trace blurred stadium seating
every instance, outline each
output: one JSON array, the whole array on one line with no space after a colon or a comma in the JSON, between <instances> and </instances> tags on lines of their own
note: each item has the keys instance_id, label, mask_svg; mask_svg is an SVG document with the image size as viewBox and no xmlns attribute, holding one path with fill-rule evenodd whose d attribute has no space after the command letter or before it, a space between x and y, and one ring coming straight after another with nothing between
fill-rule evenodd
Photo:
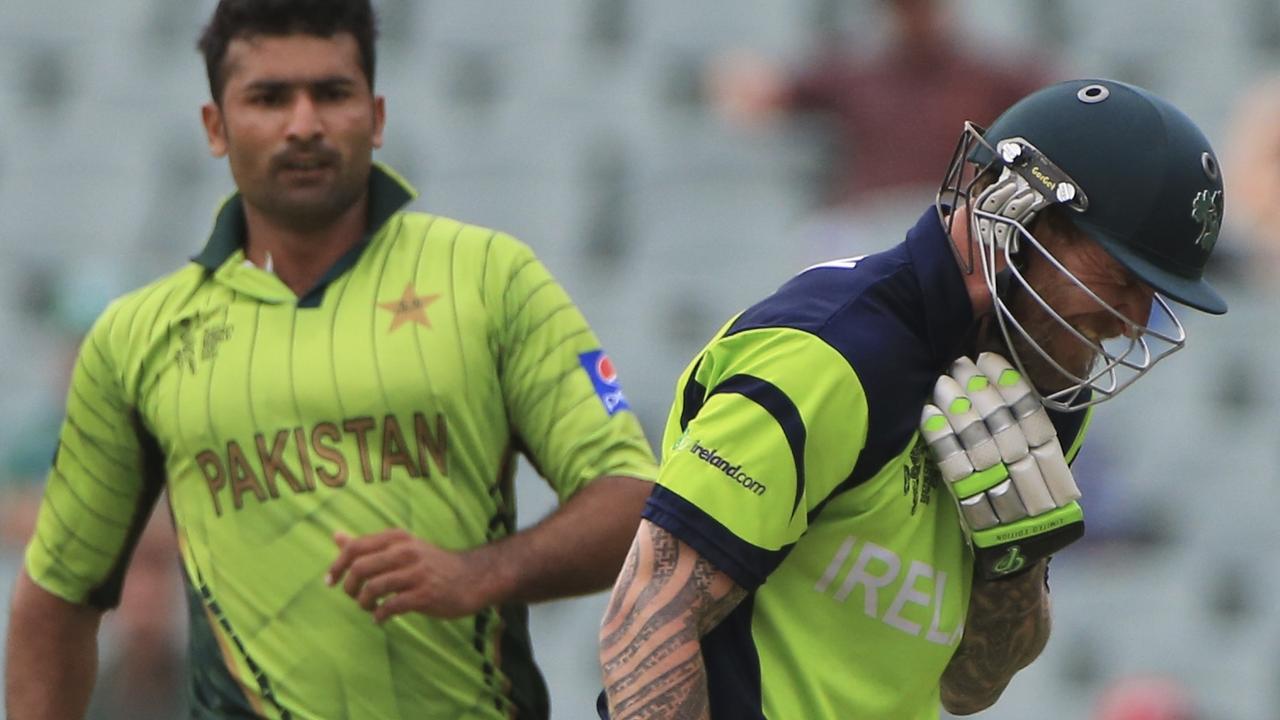
<instances>
[{"instance_id":1,"label":"blurred stadium seating","mask_svg":"<svg viewBox=\"0 0 1280 720\"><path fill-rule=\"evenodd\" d=\"M786 60L799 60L825 30L842 27L856 44L877 42L878 0L702 0L374 0L384 16L378 86L389 98L388 142L379 156L420 187L422 209L508 230L535 247L583 308L617 363L632 404L656 442L682 366L726 318L800 269L787 240L814 203L813 178L823 160L803 128L766 133L730 129L707 109L699 82L704 61L718 51L747 45ZM1220 277L1233 308L1227 318L1190 318L1191 346L1100 413L1080 471L1097 496L1098 537L1063 554L1052 566L1057 632L1042 660L1016 678L1001 704L981 717L1065 720L1086 717L1095 696L1116 676L1159 673L1185 684L1209 719L1275 718L1280 700L1280 616L1268 602L1280 592L1280 565L1266 554L1278 544L1273 511L1280 499L1275 328L1276 295L1227 270ZM212 0L8 0L0 5L0 341L0 388L9 420L0 438L0 488L30 480L34 470L17 459L52 442L45 418L58 413L67 347L110 297L177 266L201 247L217 200L233 187L224 164L207 158L197 109L209 92L193 42ZM1078 0L1070 3L954 0L957 26L984 47L1034 50L1058 63L1059 74L1109 76L1146 85L1186 109L1220 147L1233 101L1254 82L1280 69L1280 8L1274 0ZM598 684L593 645L604 597L537 607L533 617L536 650L545 659L557 719L591 718ZM522 520L531 523L547 511L553 498L525 468L522 472ZM0 553L0 590L6 593L17 556L13 547ZM1226 237L1219 248L1237 265L1247 261L1240 238Z\"/></svg>"}]
</instances>

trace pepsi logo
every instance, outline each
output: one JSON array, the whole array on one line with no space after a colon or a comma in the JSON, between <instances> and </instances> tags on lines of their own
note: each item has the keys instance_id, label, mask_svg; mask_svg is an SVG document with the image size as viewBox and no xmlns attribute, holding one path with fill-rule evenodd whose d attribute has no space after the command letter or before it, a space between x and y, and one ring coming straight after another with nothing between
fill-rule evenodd
<instances>
[{"instance_id":1,"label":"pepsi logo","mask_svg":"<svg viewBox=\"0 0 1280 720\"><path fill-rule=\"evenodd\" d=\"M596 369L598 377L606 383L613 384L617 382L618 376L615 368L608 356L601 354L597 361Z\"/></svg>"},{"instance_id":2,"label":"pepsi logo","mask_svg":"<svg viewBox=\"0 0 1280 720\"><path fill-rule=\"evenodd\" d=\"M619 386L619 380L617 371L614 365L601 348L579 354L579 361L590 381L606 412L611 416L621 410L629 409L629 405Z\"/></svg>"}]
</instances>

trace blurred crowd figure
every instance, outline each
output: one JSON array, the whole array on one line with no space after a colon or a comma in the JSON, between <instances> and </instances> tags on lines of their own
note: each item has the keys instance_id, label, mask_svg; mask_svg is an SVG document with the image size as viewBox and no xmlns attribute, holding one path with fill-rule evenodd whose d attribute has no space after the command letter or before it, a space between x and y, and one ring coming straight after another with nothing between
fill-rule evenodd
<instances>
[{"instance_id":1,"label":"blurred crowd figure","mask_svg":"<svg viewBox=\"0 0 1280 720\"><path fill-rule=\"evenodd\" d=\"M1120 679L1107 688L1099 697L1091 720L1198 720L1201 716L1197 711L1188 691L1179 683L1172 679L1158 676L1134 676Z\"/></svg>"},{"instance_id":2,"label":"blurred crowd figure","mask_svg":"<svg viewBox=\"0 0 1280 720\"><path fill-rule=\"evenodd\" d=\"M100 676L90 708L88 720L168 720L187 716L185 699L186 659L184 600L181 589L176 541L167 508L167 500L163 497L136 549L127 576L119 609L108 615L104 634L112 639L100 662Z\"/></svg>"},{"instance_id":3,"label":"blurred crowd figure","mask_svg":"<svg viewBox=\"0 0 1280 720\"><path fill-rule=\"evenodd\" d=\"M864 252L879 247L900 232L900 227L932 202L941 179L939 171L953 154L965 120L985 126L1015 101L1052 80L1041 61L1023 58L992 61L990 51L978 52L956 33L946 0L880 0L888 20L886 45L875 54L859 53L842 43L827 47L805 65L787 70L749 52L732 52L713 63L709 75L709 93L718 109L731 122L746 127L761 127L782 117L817 113L829 122L831 151L820 202L824 209L801 232L799 253L814 261Z\"/></svg>"},{"instance_id":4,"label":"blurred crowd figure","mask_svg":"<svg viewBox=\"0 0 1280 720\"><path fill-rule=\"evenodd\" d=\"M1230 193L1230 204L1227 214L1227 225L1242 241L1249 256L1247 281L1257 289L1266 290L1274 287L1276 278L1280 277L1280 192L1280 73L1255 85L1240 98L1233 112L1228 129L1226 150L1223 164Z\"/></svg>"},{"instance_id":5,"label":"blurred crowd figure","mask_svg":"<svg viewBox=\"0 0 1280 720\"><path fill-rule=\"evenodd\" d=\"M937 171L954 150L964 120L987 124L1015 99L1054 79L1042 59L1028 58L997 64L968 47L949 21L947 0L881 0L889 22L889 37L884 49L873 56L830 44L808 64L788 69L743 51L723 57L712 68L710 88L718 109L739 126L758 128L802 113L817 112L828 118L834 152L819 201L822 209L801 231L795 253L805 262L856 254L888 242L887 232L898 232L904 216L914 216L931 200L940 180ZM95 720L185 718L183 603L176 544L165 502L160 504L134 555L120 609L106 616L100 679L89 717ZM1276 76L1255 86L1238 104L1225 136L1223 164L1230 196L1227 214L1231 242L1240 241L1250 291L1274 294L1280 270L1280 74ZM6 588L31 532L51 449L62 413L62 400L51 396L48 418L35 418L9 431L23 435L0 463L0 586ZM1135 676L1118 679L1099 696L1090 720L1200 720L1187 688L1168 678ZM1246 327L1250 306L1234 297L1229 321ZM64 326L68 363L83 329ZM1104 468L1083 468L1081 485L1106 474ZM1109 522L1096 522L1089 532L1097 539L1105 538ZM1275 306L1261 303L1255 315L1269 318ZM1105 496L1099 482L1085 498ZM1117 501L1111 510L1120 516L1130 509ZM54 386L65 389L67 378L59 376ZM1238 339L1261 341L1263 333ZM57 327L57 319L37 319ZM1090 517L1104 517L1089 507Z\"/></svg>"}]
</instances>

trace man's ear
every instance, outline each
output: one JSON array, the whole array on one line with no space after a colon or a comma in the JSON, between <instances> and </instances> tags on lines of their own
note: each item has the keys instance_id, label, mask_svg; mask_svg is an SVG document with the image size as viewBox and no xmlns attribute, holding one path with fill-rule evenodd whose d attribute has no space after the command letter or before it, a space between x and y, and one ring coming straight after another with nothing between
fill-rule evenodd
<instances>
[{"instance_id":1,"label":"man's ear","mask_svg":"<svg viewBox=\"0 0 1280 720\"><path fill-rule=\"evenodd\" d=\"M373 102L374 124L372 141L372 145L375 149L383 147L383 132L385 127L386 111L385 96L374 96Z\"/></svg>"},{"instance_id":2,"label":"man's ear","mask_svg":"<svg viewBox=\"0 0 1280 720\"><path fill-rule=\"evenodd\" d=\"M203 105L201 109L202 123L205 129L209 151L213 157L221 158L226 156L228 148L227 143L225 122L221 108L215 102L210 102Z\"/></svg>"}]
</instances>

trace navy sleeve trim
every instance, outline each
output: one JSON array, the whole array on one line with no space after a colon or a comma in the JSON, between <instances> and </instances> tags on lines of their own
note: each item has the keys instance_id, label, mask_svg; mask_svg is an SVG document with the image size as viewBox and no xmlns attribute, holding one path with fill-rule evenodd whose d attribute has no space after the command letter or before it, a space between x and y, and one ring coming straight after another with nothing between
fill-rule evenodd
<instances>
[{"instance_id":1,"label":"navy sleeve trim","mask_svg":"<svg viewBox=\"0 0 1280 720\"><path fill-rule=\"evenodd\" d=\"M741 587L749 591L757 589L786 557L793 545L774 551L762 548L741 539L718 521L674 492L662 486L656 486L650 496L642 513L642 517L661 527L689 545L718 569L725 573Z\"/></svg>"},{"instance_id":2,"label":"navy sleeve trim","mask_svg":"<svg viewBox=\"0 0 1280 720\"><path fill-rule=\"evenodd\" d=\"M682 391L682 407L680 421L680 427L682 431L686 430L689 423L698 413L705 401L707 388L695 379L702 361L700 357Z\"/></svg>"},{"instance_id":3,"label":"navy sleeve trim","mask_svg":"<svg viewBox=\"0 0 1280 720\"><path fill-rule=\"evenodd\" d=\"M795 496L793 502L792 517L797 509L805 490L805 471L804 456L807 433L801 414L790 398L774 384L755 376L740 374L730 377L716 386L710 394L729 393L739 394L757 403L775 419L783 431L791 451L795 467L796 477Z\"/></svg>"}]
</instances>

